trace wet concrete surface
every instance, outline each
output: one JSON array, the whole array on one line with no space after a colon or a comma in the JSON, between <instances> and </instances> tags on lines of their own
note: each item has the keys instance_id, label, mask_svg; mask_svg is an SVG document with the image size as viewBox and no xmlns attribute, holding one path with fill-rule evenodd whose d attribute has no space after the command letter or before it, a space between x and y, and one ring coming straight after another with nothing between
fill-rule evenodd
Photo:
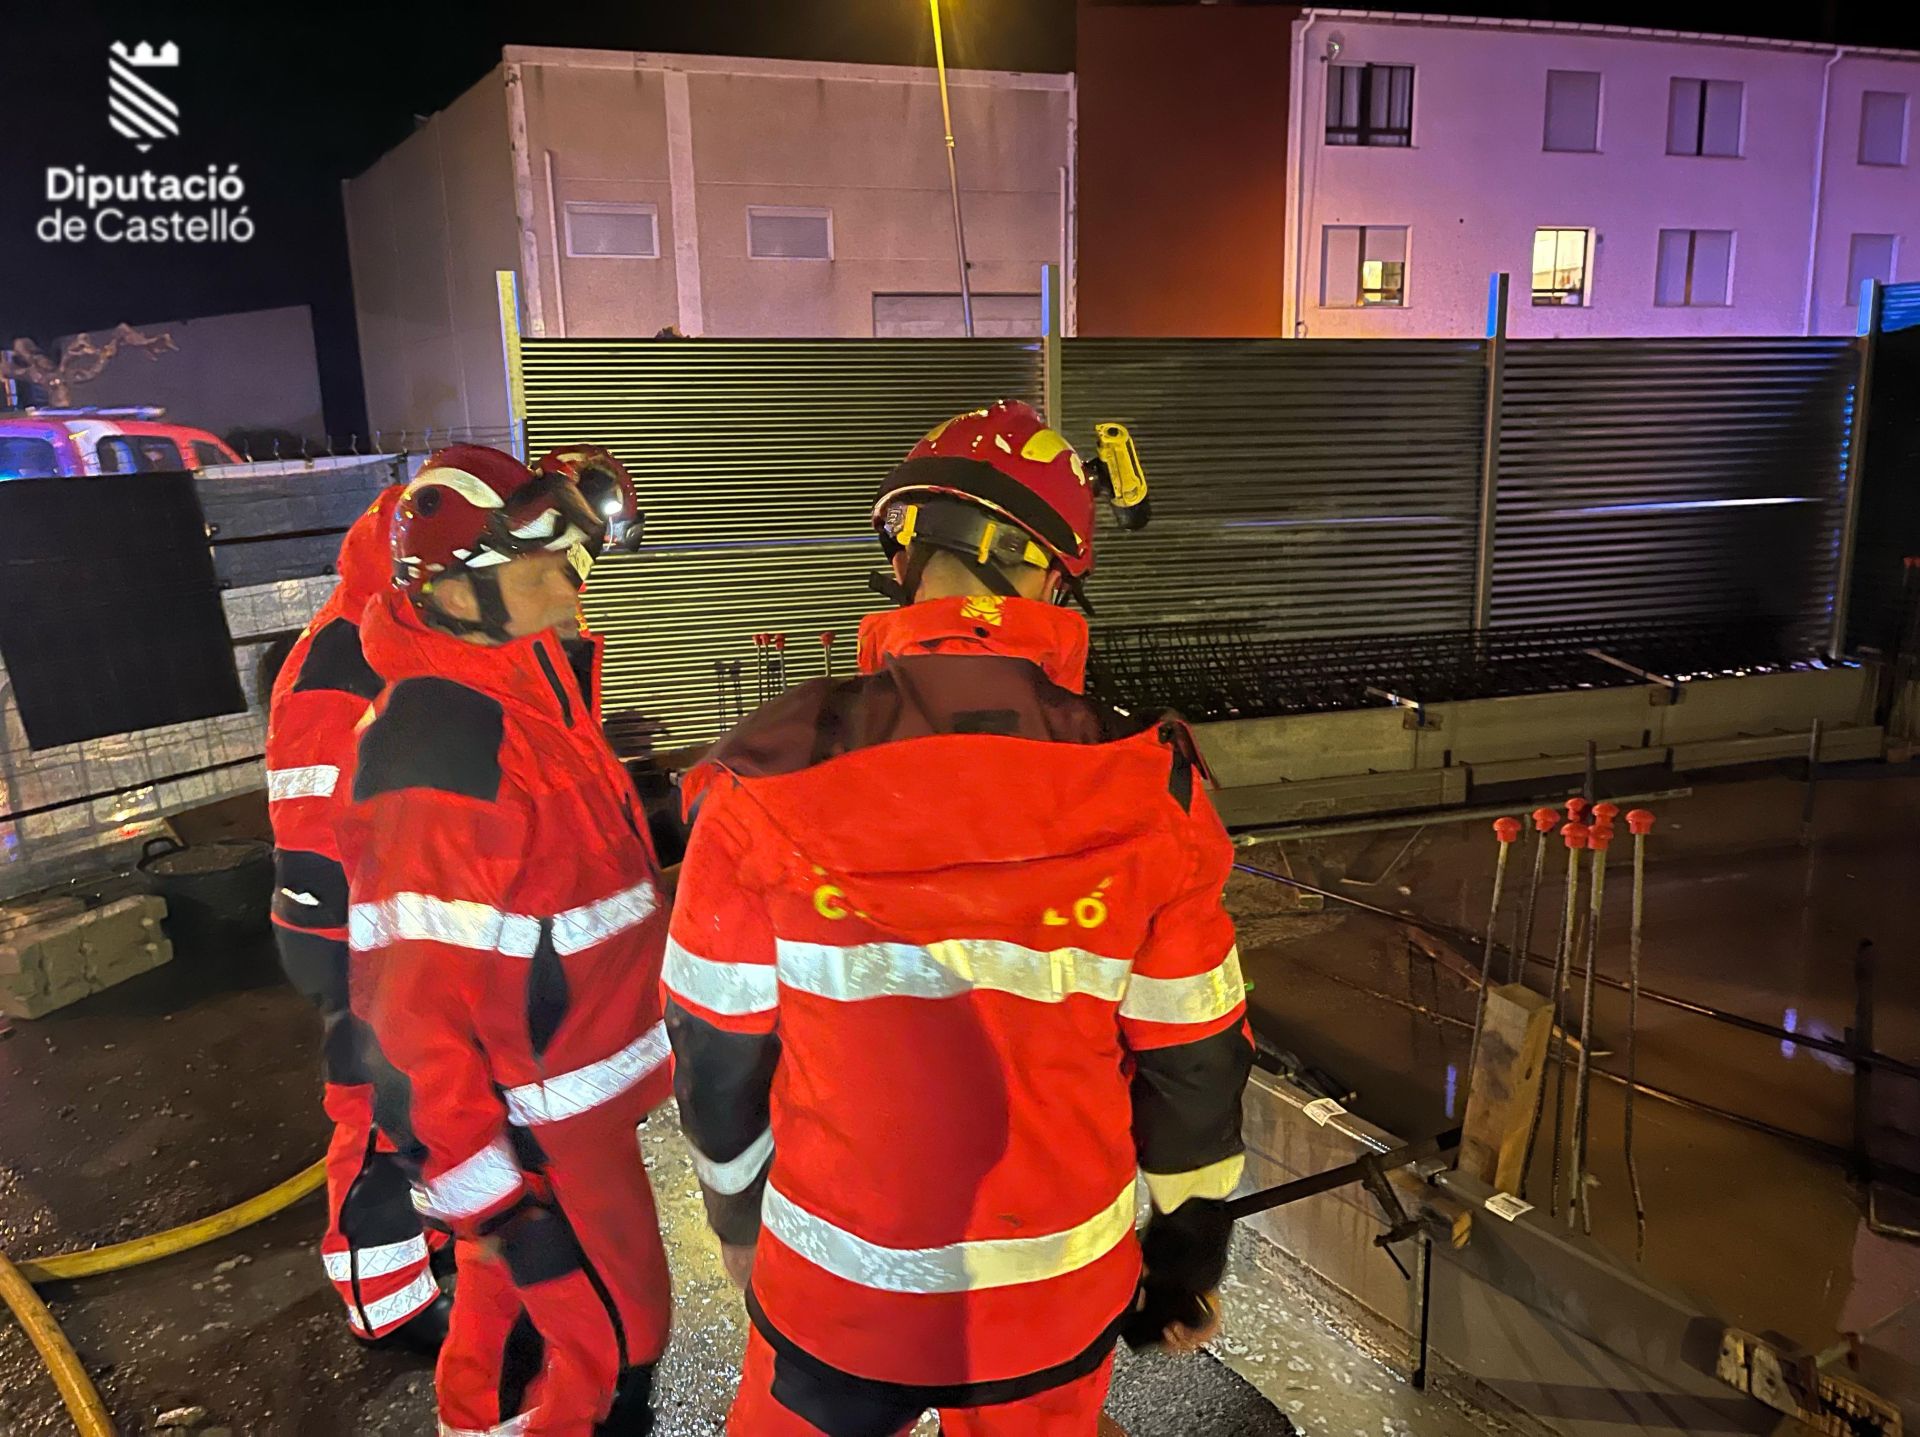
<instances>
[{"instance_id":1,"label":"wet concrete surface","mask_svg":"<svg viewBox=\"0 0 1920 1437\"><path fill-rule=\"evenodd\" d=\"M171 965L36 1023L19 1024L0 1050L0 1248L27 1257L150 1233L231 1205L294 1173L320 1152L327 1133L317 1098L317 1022L302 1000L282 985L267 944L216 963L185 954ZM184 1406L205 1409L205 1426L242 1437L397 1437L434 1431L431 1373L424 1358L357 1345L316 1262L320 1201L312 1198L255 1227L171 1260L43 1290L124 1434L155 1432L158 1415ZM1329 1328L1272 1305L1269 1288L1242 1254L1226 1290L1229 1328L1214 1354L1181 1360L1122 1356L1110 1407L1133 1437L1285 1437L1326 1391L1393 1384ZM720 1433L733 1394L747 1327L707 1231L688 1155L667 1109L642 1132L676 1284L675 1332L658 1384L661 1437ZM0 1437L36 1437L71 1430L50 1382L18 1327L0 1322ZM1467 1429L1411 1421L1379 1431L1448 1437ZM1324 1364L1301 1381L1302 1351Z\"/></svg>"},{"instance_id":2,"label":"wet concrete surface","mask_svg":"<svg viewBox=\"0 0 1920 1437\"><path fill-rule=\"evenodd\" d=\"M1643 981L1648 987L1801 1032L1839 1036L1854 1020L1854 951L1865 938L1877 953L1875 1046L1909 1061L1920 1057L1920 882L1920 784L1906 778L1820 784L1811 846L1799 844L1804 788L1779 776L1699 785L1692 797L1663 803L1648 849ZM1835 1155L1644 1095L1635 1100L1636 1149L1648 1216L1645 1270L1732 1322L1820 1352L1852 1332L1868 1334L1861 1375L1886 1394L1914 1402L1920 1385L1920 1247L1871 1232L1859 1190ZM1475 985L1392 923L1336 906L1302 913L1282 886L1238 876L1233 892L1260 1031L1355 1090L1354 1110L1411 1139L1448 1127L1462 1111ZM1852 1144L1853 1078L1846 1060L1795 1043L1731 1028L1642 998L1636 1064L1640 1080L1843 1150ZM1248 860L1470 933L1485 930L1495 846L1488 824L1430 826L1408 850L1408 831L1258 848ZM1590 1120L1594 1237L1627 1262L1636 1259L1635 1224L1623 1152L1624 1088L1597 1080ZM1608 861L1599 972L1625 978L1633 848L1623 826ZM1910 1153L1920 1114L1920 1084L1892 1075L1875 1078L1875 1143L1882 1155ZM1625 995L1596 991L1595 1064L1616 1073L1625 1067ZM1564 893L1565 848L1551 847L1532 948L1551 955ZM1552 1105L1548 1105L1526 1195L1543 1208L1551 1202ZM1530 852L1516 847L1508 888L1524 895ZM1569 1071L1564 1128L1572 1127L1573 1074ZM1393 862L1384 884L1342 884L1343 877L1373 880ZM1533 966L1529 981L1544 991L1548 970Z\"/></svg>"},{"instance_id":3,"label":"wet concrete surface","mask_svg":"<svg viewBox=\"0 0 1920 1437\"><path fill-rule=\"evenodd\" d=\"M316 1071L317 1020L281 981L267 945L214 962L193 954L0 1040L0 1249L27 1256L154 1232L249 1197L308 1164L325 1142ZM1880 1046L1910 1056L1920 1048L1915 872L1920 784L1823 786L1812 854L1798 848L1799 787L1776 780L1708 788L1664 807L1650 862L1646 981L1750 1014L1836 1031L1850 1020L1852 946L1867 935L1889 956L1879 994ZM236 1434L375 1437L432 1431L430 1374L420 1359L356 1345L314 1258L320 1206L311 1200L251 1230L172 1261L46 1291L125 1433L148 1432L164 1409L193 1404ZM1648 1268L1738 1323L1819 1349L1845 1331L1869 1331L1866 1377L1882 1389L1912 1379L1920 1337L1920 1249L1868 1233L1846 1177L1826 1159L1708 1116L1643 1099L1638 1111L1640 1161L1649 1211ZM1332 911L1300 913L1276 885L1242 877L1231 890L1262 1030L1355 1088L1358 1111L1409 1137L1442 1128L1460 1105L1467 1032L1430 1015L1472 1016L1472 987L1383 921ZM1359 1350L1263 1248L1243 1245L1225 1288L1229 1326L1208 1360L1123 1360L1112 1407L1134 1435L1305 1431L1337 1437L1463 1437L1487 1422L1444 1398L1413 1393L1394 1372ZM677 1328L660 1386L665 1434L719 1432L746 1328L703 1225L689 1163L667 1115L657 1115L645 1136L676 1276ZM1824 1054L1710 1026L1687 1014L1643 1010L1642 1076L1832 1141L1845 1141L1851 1088ZM1365 897L1471 930L1483 924L1492 844L1474 825L1429 829ZM23 1335L0 1326L0 1437L36 1437L69 1427ZM1599 1085L1595 1100L1596 1237L1630 1260L1634 1236L1619 1150L1620 1090ZM1316 882L1374 876L1406 846L1407 833L1256 851ZM1622 970L1628 851L1614 852L1602 971ZM1604 1064L1619 1065L1621 1006L1609 995L1598 1005ZM1558 889L1549 881L1535 948L1548 949ZM1537 1201L1547 1186L1544 1144L1532 1180Z\"/></svg>"}]
</instances>

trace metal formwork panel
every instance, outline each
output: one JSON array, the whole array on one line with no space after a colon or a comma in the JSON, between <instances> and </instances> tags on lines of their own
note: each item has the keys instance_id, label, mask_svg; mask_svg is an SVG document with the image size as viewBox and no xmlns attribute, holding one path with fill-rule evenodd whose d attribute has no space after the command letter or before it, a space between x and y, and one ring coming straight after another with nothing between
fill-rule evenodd
<instances>
[{"instance_id":1,"label":"metal formwork panel","mask_svg":"<svg viewBox=\"0 0 1920 1437\"><path fill-rule=\"evenodd\" d=\"M1471 617L1486 375L1482 345L1456 341L1084 340L1064 341L1064 428L1078 447L1090 448L1093 422L1119 419L1131 428L1150 479L1154 518L1143 534L1119 534L1104 520L1098 573L1090 589L1103 623L1242 617L1290 636L1426 632L1465 626Z\"/></svg>"},{"instance_id":2,"label":"metal formwork panel","mask_svg":"<svg viewBox=\"0 0 1920 1437\"><path fill-rule=\"evenodd\" d=\"M822 671L821 632L837 632L837 668L851 669L857 621L882 601L865 588L865 574L880 562L867 511L880 479L927 429L960 410L1007 396L1039 402L1041 346L1034 340L959 341L528 339L523 350L528 452L574 442L602 443L629 465L646 515L646 547L639 555L612 557L597 568L587 598L588 619L609 640L604 702L608 711L639 710L668 725L670 745L705 741L722 727L715 664L745 661L741 684L748 709L760 698L752 635L786 633L790 682Z\"/></svg>"},{"instance_id":3,"label":"metal formwork panel","mask_svg":"<svg viewBox=\"0 0 1920 1437\"><path fill-rule=\"evenodd\" d=\"M1858 356L1847 341L1826 339L1572 340L1509 341L1500 421L1492 620L1495 625L1609 623L1630 619L1771 619L1810 631L1830 614Z\"/></svg>"}]
</instances>

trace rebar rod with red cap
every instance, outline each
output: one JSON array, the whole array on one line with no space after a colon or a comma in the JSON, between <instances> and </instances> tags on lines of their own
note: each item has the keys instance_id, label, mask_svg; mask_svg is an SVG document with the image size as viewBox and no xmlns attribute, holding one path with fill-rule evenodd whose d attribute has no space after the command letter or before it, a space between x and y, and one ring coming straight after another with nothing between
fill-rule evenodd
<instances>
[{"instance_id":1,"label":"rebar rod with red cap","mask_svg":"<svg viewBox=\"0 0 1920 1437\"><path fill-rule=\"evenodd\" d=\"M771 635L773 654L773 687L775 692L784 692L787 688L785 651L787 636L783 633Z\"/></svg>"},{"instance_id":2,"label":"rebar rod with red cap","mask_svg":"<svg viewBox=\"0 0 1920 1437\"><path fill-rule=\"evenodd\" d=\"M769 636L764 633L757 633L752 636L756 666L756 705L764 704L768 698L767 687L768 670L767 657L767 647Z\"/></svg>"},{"instance_id":3,"label":"rebar rod with red cap","mask_svg":"<svg viewBox=\"0 0 1920 1437\"><path fill-rule=\"evenodd\" d=\"M1524 912L1520 918L1515 944L1510 954L1508 982L1523 982L1527 962L1530 952L1539 892L1543 875L1547 837L1560 820L1559 810L1549 807L1540 807L1531 816L1535 831L1533 863Z\"/></svg>"},{"instance_id":4,"label":"rebar rod with red cap","mask_svg":"<svg viewBox=\"0 0 1920 1437\"><path fill-rule=\"evenodd\" d=\"M824 672L826 677L831 680L834 676L834 646L837 640L836 632L827 631L820 634L819 641L823 651Z\"/></svg>"},{"instance_id":5,"label":"rebar rod with red cap","mask_svg":"<svg viewBox=\"0 0 1920 1437\"><path fill-rule=\"evenodd\" d=\"M1623 1136L1624 1155L1635 1212L1637 1260L1644 1260L1646 1229L1646 1210L1636 1161L1634 1141L1634 1102L1636 1077L1637 1009L1639 994L1643 918L1645 838L1655 824L1655 816L1648 810L1634 809L1625 816L1634 838L1633 877L1628 967L1628 991Z\"/></svg>"},{"instance_id":6,"label":"rebar rod with red cap","mask_svg":"<svg viewBox=\"0 0 1920 1437\"><path fill-rule=\"evenodd\" d=\"M1505 875L1512 845L1522 831L1521 821L1512 817L1500 817L1491 824L1498 843L1498 854L1493 884L1489 919L1486 929L1468 1068L1469 1083L1476 1070L1480 1031L1486 1005L1487 989L1491 981L1497 929Z\"/></svg>"},{"instance_id":7,"label":"rebar rod with red cap","mask_svg":"<svg viewBox=\"0 0 1920 1437\"><path fill-rule=\"evenodd\" d=\"M1592 855L1592 875L1589 893L1590 905L1586 936L1585 968L1579 1035L1580 1048L1575 1088L1568 1221L1572 1227L1577 1216L1582 1232L1591 1233L1588 1170L1588 1143L1592 1072L1591 1067L1599 938L1603 905L1607 855L1614 833L1611 817L1618 812L1617 806L1605 803L1594 806L1595 823L1590 829L1587 842Z\"/></svg>"},{"instance_id":8,"label":"rebar rod with red cap","mask_svg":"<svg viewBox=\"0 0 1920 1437\"><path fill-rule=\"evenodd\" d=\"M1578 909L1579 885L1579 852L1585 847L1585 826L1572 817L1559 831L1568 854L1566 890L1562 921L1549 995L1553 1001L1556 1074L1553 1161L1548 1211L1555 1211L1558 1190L1562 1120L1561 1116L1568 1037L1561 1019L1568 988L1571 950ZM1523 1160L1522 1197L1541 1125L1547 1085L1543 1075Z\"/></svg>"}]
</instances>

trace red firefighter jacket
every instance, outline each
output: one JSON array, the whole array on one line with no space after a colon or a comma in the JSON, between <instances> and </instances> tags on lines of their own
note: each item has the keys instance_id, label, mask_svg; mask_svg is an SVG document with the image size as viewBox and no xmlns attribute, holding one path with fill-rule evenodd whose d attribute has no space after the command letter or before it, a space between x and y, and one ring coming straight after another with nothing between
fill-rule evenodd
<instances>
[{"instance_id":1,"label":"red firefighter jacket","mask_svg":"<svg viewBox=\"0 0 1920 1437\"><path fill-rule=\"evenodd\" d=\"M279 866L272 915L280 926L342 942L346 935L347 892L333 829L334 799L343 768L350 770L357 727L382 685L362 654L357 620L370 598L392 586L387 523L401 488L387 489L347 531L338 561L340 582L297 640L273 685L265 753L269 806Z\"/></svg>"},{"instance_id":2,"label":"red firefighter jacket","mask_svg":"<svg viewBox=\"0 0 1920 1437\"><path fill-rule=\"evenodd\" d=\"M416 1204L457 1231L478 1231L526 1197L528 1174L539 1169L541 1127L583 1119L608 1100L643 1083L666 1095L668 1044L661 1021L660 964L667 922L660 877L637 798L559 641L550 633L497 646L477 646L425 626L404 595L390 592L369 606L362 621L366 658L388 683L363 734L338 830L350 883L353 1007L373 1028L376 1117L416 1171Z\"/></svg>"},{"instance_id":3,"label":"red firefighter jacket","mask_svg":"<svg viewBox=\"0 0 1920 1437\"><path fill-rule=\"evenodd\" d=\"M948 1404L1008 1399L1067 1380L1102 1361L1141 1278L1134 1191L1138 1164L1161 1210L1228 1195L1240 1175L1239 1099L1250 1055L1235 937L1221 900L1232 848L1200 785L1183 728L1127 718L1080 695L1087 631L1079 616L1034 601L984 598L931 601L867 619L861 633L862 678L806 684L747 719L689 784L700 809L678 891L665 974L682 1112L714 1226L726 1242L758 1242L749 1311L779 1353L867 1379L916 1386Z\"/></svg>"}]
</instances>

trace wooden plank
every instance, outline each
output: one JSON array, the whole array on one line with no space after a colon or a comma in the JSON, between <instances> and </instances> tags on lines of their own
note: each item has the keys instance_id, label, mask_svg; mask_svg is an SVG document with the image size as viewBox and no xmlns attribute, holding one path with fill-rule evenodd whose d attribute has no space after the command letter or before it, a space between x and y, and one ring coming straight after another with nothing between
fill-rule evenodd
<instances>
[{"instance_id":1,"label":"wooden plank","mask_svg":"<svg viewBox=\"0 0 1920 1437\"><path fill-rule=\"evenodd\" d=\"M1474 1069L1470 1075L1459 1169L1500 1192L1515 1192L1521 1180L1527 1136L1543 1078L1552 1018L1550 999L1517 983L1492 988L1487 993Z\"/></svg>"}]
</instances>

